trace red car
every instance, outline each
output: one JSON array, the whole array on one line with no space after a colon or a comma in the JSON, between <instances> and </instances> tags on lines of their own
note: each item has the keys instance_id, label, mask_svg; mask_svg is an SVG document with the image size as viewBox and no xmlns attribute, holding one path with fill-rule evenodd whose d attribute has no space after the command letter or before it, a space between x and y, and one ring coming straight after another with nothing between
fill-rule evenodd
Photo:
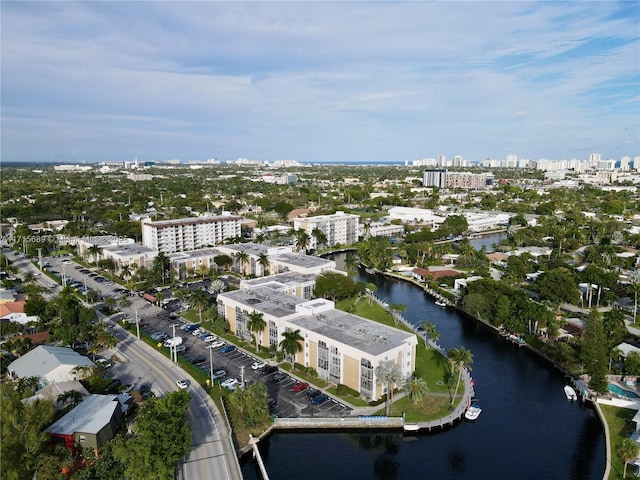
<instances>
[{"instance_id":1,"label":"red car","mask_svg":"<svg viewBox=\"0 0 640 480\"><path fill-rule=\"evenodd\" d=\"M305 390L309 388L309 384L305 382L297 382L290 390L293 392L300 392Z\"/></svg>"}]
</instances>

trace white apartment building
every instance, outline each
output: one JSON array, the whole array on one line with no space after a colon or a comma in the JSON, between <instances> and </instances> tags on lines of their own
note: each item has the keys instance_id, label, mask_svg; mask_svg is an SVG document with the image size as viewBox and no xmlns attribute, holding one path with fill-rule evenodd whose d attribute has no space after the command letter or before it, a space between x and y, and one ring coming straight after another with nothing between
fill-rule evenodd
<instances>
[{"instance_id":1,"label":"white apartment building","mask_svg":"<svg viewBox=\"0 0 640 480\"><path fill-rule=\"evenodd\" d=\"M159 221L142 220L142 243L146 247L166 253L170 253L193 250L217 245L227 239L241 236L241 224L242 216L222 215Z\"/></svg>"},{"instance_id":2,"label":"white apartment building","mask_svg":"<svg viewBox=\"0 0 640 480\"><path fill-rule=\"evenodd\" d=\"M446 169L426 169L423 173L423 186L430 187L445 188L446 185L447 171Z\"/></svg>"},{"instance_id":3,"label":"white apartment building","mask_svg":"<svg viewBox=\"0 0 640 480\"><path fill-rule=\"evenodd\" d=\"M337 245L350 245L358 242L359 230L359 216L338 211L334 214L294 219L294 230L303 229L309 236L309 249L316 250L319 246L316 238L312 233L316 228L326 236L326 242L322 247L329 247Z\"/></svg>"}]
</instances>

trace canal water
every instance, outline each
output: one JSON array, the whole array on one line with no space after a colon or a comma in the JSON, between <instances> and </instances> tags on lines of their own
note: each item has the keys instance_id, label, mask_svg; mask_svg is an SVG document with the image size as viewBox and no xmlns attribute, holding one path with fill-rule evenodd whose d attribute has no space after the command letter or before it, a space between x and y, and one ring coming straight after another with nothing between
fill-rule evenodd
<instances>
[{"instance_id":1,"label":"canal water","mask_svg":"<svg viewBox=\"0 0 640 480\"><path fill-rule=\"evenodd\" d=\"M605 441L602 427L593 409L567 401L563 391L565 380L561 372L526 349L520 349L484 326L452 310L440 308L416 286L405 282L367 273L361 270L360 279L377 285L377 295L391 303L404 304L408 309L403 315L413 323L429 320L435 324L441 335L439 342L445 349L463 346L473 353L472 375L476 383L476 397L484 411L475 423L463 422L446 431L409 437L399 432L380 431L310 432L277 433L259 443L270 479L357 479L404 480L424 479L515 480L565 479L580 480L602 479L605 466ZM244 479L261 479L252 459L245 458L242 467ZM334 257L339 266L344 262L344 253Z\"/></svg>"}]
</instances>

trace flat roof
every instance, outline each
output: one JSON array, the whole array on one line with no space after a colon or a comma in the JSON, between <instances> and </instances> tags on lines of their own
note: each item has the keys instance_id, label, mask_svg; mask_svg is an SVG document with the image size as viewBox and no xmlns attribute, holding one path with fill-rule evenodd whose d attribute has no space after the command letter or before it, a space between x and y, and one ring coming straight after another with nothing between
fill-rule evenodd
<instances>
[{"instance_id":1,"label":"flat roof","mask_svg":"<svg viewBox=\"0 0 640 480\"><path fill-rule=\"evenodd\" d=\"M194 259L213 257L221 255L221 251L215 248L204 248L206 249L201 249L186 251L176 252L168 254L167 253L167 257L174 261Z\"/></svg>"},{"instance_id":2,"label":"flat roof","mask_svg":"<svg viewBox=\"0 0 640 480\"><path fill-rule=\"evenodd\" d=\"M269 249L267 246L250 242L248 243L233 244L223 245L222 247L239 253L239 252L243 251L249 255L258 256L262 254L267 254Z\"/></svg>"},{"instance_id":3,"label":"flat roof","mask_svg":"<svg viewBox=\"0 0 640 480\"><path fill-rule=\"evenodd\" d=\"M308 302L308 300L276 291L271 288L260 287L238 290L230 292L226 292L218 294L218 302L227 298L256 311L269 315L276 318L283 318L296 313L296 305Z\"/></svg>"},{"instance_id":4,"label":"flat roof","mask_svg":"<svg viewBox=\"0 0 640 480\"><path fill-rule=\"evenodd\" d=\"M271 261L283 264L288 264L308 268L327 266L328 267L336 264L334 261L321 258L315 256L296 253L282 253L272 257Z\"/></svg>"},{"instance_id":5,"label":"flat roof","mask_svg":"<svg viewBox=\"0 0 640 480\"><path fill-rule=\"evenodd\" d=\"M102 247L102 249L110 252L113 254L122 256L148 254L155 254L159 253L155 250L138 244L125 244L123 245L113 245Z\"/></svg>"},{"instance_id":6,"label":"flat roof","mask_svg":"<svg viewBox=\"0 0 640 480\"><path fill-rule=\"evenodd\" d=\"M279 289L283 286L294 287L300 285L316 282L315 281L317 277L316 274L295 272L286 272L284 273L242 281L241 283L241 287L248 288L255 288L261 286L273 288L270 284L275 284L280 285Z\"/></svg>"},{"instance_id":7,"label":"flat roof","mask_svg":"<svg viewBox=\"0 0 640 480\"><path fill-rule=\"evenodd\" d=\"M386 326L364 318L335 309L331 309L320 313L307 316L302 315L298 317L288 320L289 323L332 340L338 343L352 347L373 356L377 356L391 349L401 346L407 342L414 334L398 329Z\"/></svg>"},{"instance_id":8,"label":"flat roof","mask_svg":"<svg viewBox=\"0 0 640 480\"><path fill-rule=\"evenodd\" d=\"M98 395L94 394L85 399L77 406L45 430L45 432L55 434L68 435L76 433L81 433L96 434L108 424L111 419L116 408L120 408L116 395Z\"/></svg>"},{"instance_id":9,"label":"flat roof","mask_svg":"<svg viewBox=\"0 0 640 480\"><path fill-rule=\"evenodd\" d=\"M217 216L195 217L190 217L178 219L154 221L143 220L141 224L157 227L175 226L189 224L199 224L212 223L222 221L237 221L242 219L242 217L228 215L230 216Z\"/></svg>"}]
</instances>

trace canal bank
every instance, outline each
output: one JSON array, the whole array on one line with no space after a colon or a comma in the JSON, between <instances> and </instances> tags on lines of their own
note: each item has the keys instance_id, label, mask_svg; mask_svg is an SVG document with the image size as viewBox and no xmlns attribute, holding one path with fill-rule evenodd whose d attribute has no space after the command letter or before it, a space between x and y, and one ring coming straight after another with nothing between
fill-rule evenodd
<instances>
[{"instance_id":1,"label":"canal bank","mask_svg":"<svg viewBox=\"0 0 640 480\"><path fill-rule=\"evenodd\" d=\"M407 480L417 478L476 480L507 478L519 480L558 479L600 480L605 470L605 439L602 425L594 410L566 400L563 392L564 374L527 349L515 347L479 323L469 321L456 310L438 307L414 285L388 277L370 275L361 270L358 279L376 285L378 296L389 304L400 303L408 306L403 315L412 325L427 320L434 323L441 335L439 342L445 349L464 346L473 352L474 361L472 365L476 394L482 403L483 413L476 423L461 422L453 428L427 435L407 436L394 429L365 429L337 431L314 430L311 435L303 431L275 431L261 442L265 464L272 478L289 478L293 471L303 472L307 480L338 478ZM259 479L252 462L243 459L243 474L246 480ZM336 257L339 266L345 260Z\"/></svg>"}]
</instances>

